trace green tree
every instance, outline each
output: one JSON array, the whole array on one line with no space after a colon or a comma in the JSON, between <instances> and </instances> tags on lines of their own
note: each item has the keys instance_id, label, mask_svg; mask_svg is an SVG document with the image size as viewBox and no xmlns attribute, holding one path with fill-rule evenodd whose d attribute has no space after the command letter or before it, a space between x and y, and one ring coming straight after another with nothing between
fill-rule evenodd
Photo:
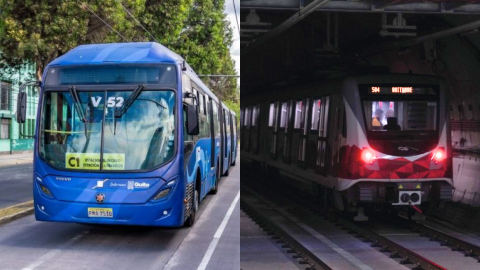
<instances>
[{"instance_id":1,"label":"green tree","mask_svg":"<svg viewBox=\"0 0 480 270\"><path fill-rule=\"evenodd\" d=\"M40 79L46 65L54 59L80 44L93 43L143 41L154 41L136 21L137 20L162 44L182 55L199 74L235 74L234 65L229 53L229 48L232 42L232 31L224 13L224 0L92 0L88 1L68 0L57 1L51 0L22 0L0 0L0 22L4 22L3 35L0 41L1 58L0 63L12 67L17 67L27 62L36 63L36 77ZM224 100L236 98L237 78L228 78L210 79L206 78L205 82ZM0 24L0 35L2 32L2 24ZM111 26L114 30L107 26L104 21Z\"/></svg>"},{"instance_id":2,"label":"green tree","mask_svg":"<svg viewBox=\"0 0 480 270\"><path fill-rule=\"evenodd\" d=\"M126 25L121 7L115 0L95 1L88 3L83 3L73 0L56 1L52 0L42 1L27 0L23 1L9 0L0 0L0 8L3 12L0 16L0 21L4 21L4 34L0 42L2 54L1 60L4 66L16 67L28 62L34 62L36 66L36 76L40 80L44 68L52 60L80 44L96 42L113 42L122 40L119 36L111 33L109 28L87 9L90 9L103 19L112 24Z\"/></svg>"}]
</instances>

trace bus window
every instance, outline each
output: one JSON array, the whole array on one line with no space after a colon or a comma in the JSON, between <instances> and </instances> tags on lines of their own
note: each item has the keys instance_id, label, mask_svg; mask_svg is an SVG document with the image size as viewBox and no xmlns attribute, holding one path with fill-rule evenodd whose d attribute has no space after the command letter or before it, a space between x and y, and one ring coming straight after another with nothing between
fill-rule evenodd
<instances>
[{"instance_id":1,"label":"bus window","mask_svg":"<svg viewBox=\"0 0 480 270\"><path fill-rule=\"evenodd\" d=\"M197 97L199 101L200 113L201 114L205 114L204 107L204 101L203 94L199 93L198 92L198 97Z\"/></svg>"}]
</instances>

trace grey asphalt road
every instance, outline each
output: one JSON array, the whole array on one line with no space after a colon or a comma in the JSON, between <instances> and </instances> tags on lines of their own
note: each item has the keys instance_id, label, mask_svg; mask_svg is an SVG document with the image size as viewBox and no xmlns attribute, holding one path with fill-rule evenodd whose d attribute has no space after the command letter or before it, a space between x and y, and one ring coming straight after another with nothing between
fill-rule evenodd
<instances>
[{"instance_id":1,"label":"grey asphalt road","mask_svg":"<svg viewBox=\"0 0 480 270\"><path fill-rule=\"evenodd\" d=\"M6 207L20 203L22 203L33 199L32 184L33 166L30 162L30 164L15 165L0 167L0 209Z\"/></svg>"},{"instance_id":2,"label":"grey asphalt road","mask_svg":"<svg viewBox=\"0 0 480 270\"><path fill-rule=\"evenodd\" d=\"M94 270L123 269L127 270L136 269L140 270L159 269L197 269L204 262L205 269L240 270L240 244L239 213L240 202L235 198L239 196L240 184L240 165L237 160L237 166L233 167L229 177L223 177L220 183L219 192L215 195L208 195L205 200L201 202L196 224L191 228L164 228L117 226L105 226L68 223L52 223L35 221L33 215L28 216L0 226L0 270L44 270L85 269Z\"/></svg>"}]
</instances>

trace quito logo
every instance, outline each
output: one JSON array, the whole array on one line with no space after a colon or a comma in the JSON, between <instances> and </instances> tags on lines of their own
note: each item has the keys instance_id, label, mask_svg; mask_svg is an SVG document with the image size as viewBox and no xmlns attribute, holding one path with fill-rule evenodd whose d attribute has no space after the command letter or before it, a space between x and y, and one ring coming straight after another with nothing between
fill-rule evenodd
<instances>
[{"instance_id":1,"label":"quito logo","mask_svg":"<svg viewBox=\"0 0 480 270\"><path fill-rule=\"evenodd\" d=\"M102 203L104 202L105 196L103 193L99 193L96 195L96 199L97 203L101 204Z\"/></svg>"},{"instance_id":2,"label":"quito logo","mask_svg":"<svg viewBox=\"0 0 480 270\"><path fill-rule=\"evenodd\" d=\"M408 147L404 147L400 146L399 148L398 146L398 150L403 151L409 151L409 148Z\"/></svg>"}]
</instances>

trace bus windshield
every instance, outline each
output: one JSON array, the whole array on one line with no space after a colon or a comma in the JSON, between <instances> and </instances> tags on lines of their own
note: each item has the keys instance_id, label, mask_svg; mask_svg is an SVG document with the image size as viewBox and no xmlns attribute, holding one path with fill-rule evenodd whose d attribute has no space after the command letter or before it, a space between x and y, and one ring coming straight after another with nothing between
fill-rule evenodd
<instances>
[{"instance_id":1,"label":"bus windshield","mask_svg":"<svg viewBox=\"0 0 480 270\"><path fill-rule=\"evenodd\" d=\"M143 90L123 114L114 115L123 105L132 93L133 88L123 91L76 91L79 98L78 107L70 91L49 91L45 92L43 99L39 137L39 151L42 158L48 163L58 169L103 170L149 170L161 165L173 158L175 143L174 139L175 117L175 91L167 90L159 91Z\"/></svg>"}]
</instances>

